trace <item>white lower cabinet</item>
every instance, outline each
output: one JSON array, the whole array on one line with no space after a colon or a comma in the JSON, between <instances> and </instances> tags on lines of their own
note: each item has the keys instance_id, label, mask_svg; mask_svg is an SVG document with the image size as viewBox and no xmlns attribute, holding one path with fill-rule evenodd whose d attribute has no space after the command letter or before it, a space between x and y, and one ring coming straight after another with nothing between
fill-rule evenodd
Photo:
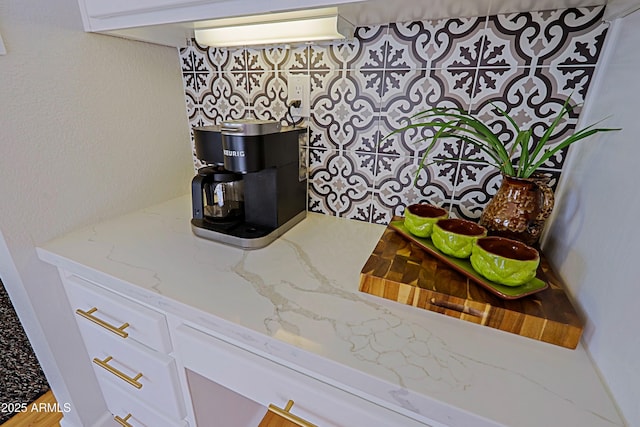
<instances>
[{"instance_id":1,"label":"white lower cabinet","mask_svg":"<svg viewBox=\"0 0 640 427\"><path fill-rule=\"evenodd\" d=\"M110 290L106 287L61 270L61 276L74 311L78 325L108 408L116 422L122 426L171 427L270 427L274 426L333 427L424 427L424 424L301 372L226 341L223 336L191 324L172 313L165 313Z\"/></svg>"},{"instance_id":2,"label":"white lower cabinet","mask_svg":"<svg viewBox=\"0 0 640 427\"><path fill-rule=\"evenodd\" d=\"M61 270L61 276L89 357L89 361L95 372L108 408L116 422L125 427L175 427L188 425L185 398L181 385L175 360L170 354L172 347L165 314L115 293L95 283Z\"/></svg>"},{"instance_id":3,"label":"white lower cabinet","mask_svg":"<svg viewBox=\"0 0 640 427\"><path fill-rule=\"evenodd\" d=\"M258 427L255 416L264 414L270 404L283 409L291 399L294 403L291 413L311 424L321 427L356 427L360 426L375 427L416 427L425 425L403 415L392 411L326 383L224 341L205 332L184 324L177 327L173 335L177 358L187 371L187 377L197 425L201 427L226 427L231 425L241 427ZM237 407L249 416L242 423L218 424L210 419L210 411L219 414L226 411L225 417L232 420ZM208 419L207 423L201 423L202 419Z\"/></svg>"}]
</instances>

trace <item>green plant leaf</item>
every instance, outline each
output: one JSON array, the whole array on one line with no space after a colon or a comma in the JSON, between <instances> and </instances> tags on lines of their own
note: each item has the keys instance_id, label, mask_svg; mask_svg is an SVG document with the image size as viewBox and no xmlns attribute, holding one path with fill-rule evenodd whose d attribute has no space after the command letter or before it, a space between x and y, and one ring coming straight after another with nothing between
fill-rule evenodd
<instances>
[{"instance_id":1,"label":"green plant leaf","mask_svg":"<svg viewBox=\"0 0 640 427\"><path fill-rule=\"evenodd\" d=\"M415 175L413 183L416 185L419 175L420 170L426 168L425 162L430 152L441 137L446 137L445 134L448 128L453 126L452 123L454 122L447 122L440 127L432 139L432 141L426 149L422 157Z\"/></svg>"},{"instance_id":2,"label":"green plant leaf","mask_svg":"<svg viewBox=\"0 0 640 427\"><path fill-rule=\"evenodd\" d=\"M519 146L521 149L521 154L518 165L517 172L517 176L521 178L521 174L528 168L529 164L529 144L528 144L531 139L532 134L532 130L528 130L524 131L520 131L517 136L514 145L514 149Z\"/></svg>"},{"instance_id":3,"label":"green plant leaf","mask_svg":"<svg viewBox=\"0 0 640 427\"><path fill-rule=\"evenodd\" d=\"M536 141L532 129L522 130L511 116L504 110L492 103L491 104L509 123L515 130L515 139L509 150L487 125L478 118L463 110L456 108L447 108L435 107L419 112L408 118L408 124L393 131L379 141L380 143L393 135L413 129L425 128L431 128L434 132L430 142L420 160L419 167L414 180L415 185L420 169L437 162L447 161L447 159L438 159L432 162L428 162L429 156L440 139L455 138L475 147L485 154L489 160L481 159L468 159L471 161L491 165L497 168L506 175L528 178L550 158L573 143L599 132L615 131L620 129L596 128L597 123L573 134L552 148L545 148L548 144L551 137L561 122L574 108L569 97L564 102L558 114L550 125L545 131L541 138ZM421 137L413 142L420 143L430 138L429 137ZM518 149L522 152L516 164L515 154Z\"/></svg>"},{"instance_id":4,"label":"green plant leaf","mask_svg":"<svg viewBox=\"0 0 640 427\"><path fill-rule=\"evenodd\" d=\"M495 105L492 101L490 104L491 105L503 116L511 123L515 130L518 135L521 131L519 127L513 118L504 110Z\"/></svg>"},{"instance_id":5,"label":"green plant leaf","mask_svg":"<svg viewBox=\"0 0 640 427\"><path fill-rule=\"evenodd\" d=\"M570 106L571 97L568 97L565 101L560 111L552 123L547 129L536 145L533 151L530 156L533 162L536 159L543 147L547 145L548 141L551 136L553 132L559 124L564 116L569 114L572 110L574 108Z\"/></svg>"},{"instance_id":6,"label":"green plant leaf","mask_svg":"<svg viewBox=\"0 0 640 427\"><path fill-rule=\"evenodd\" d=\"M463 111L456 109L451 110L432 109L416 115L413 117L420 118L438 116L454 118L458 119L462 124L466 125L469 129L464 129L459 126L456 130L468 133L478 140L483 141L485 146L490 146L493 152L497 154L500 159L499 163L508 170L512 170L511 162L509 154L502 143L493 132L493 131L478 119ZM431 126L435 122L429 122ZM453 113L449 111L455 111L458 113Z\"/></svg>"},{"instance_id":7,"label":"green plant leaf","mask_svg":"<svg viewBox=\"0 0 640 427\"><path fill-rule=\"evenodd\" d=\"M608 132L621 130L618 128L593 128L594 124L568 137L552 149L547 149L539 159L532 159L532 161L525 172L523 178L529 178L541 165L558 152L578 141L600 132Z\"/></svg>"}]
</instances>

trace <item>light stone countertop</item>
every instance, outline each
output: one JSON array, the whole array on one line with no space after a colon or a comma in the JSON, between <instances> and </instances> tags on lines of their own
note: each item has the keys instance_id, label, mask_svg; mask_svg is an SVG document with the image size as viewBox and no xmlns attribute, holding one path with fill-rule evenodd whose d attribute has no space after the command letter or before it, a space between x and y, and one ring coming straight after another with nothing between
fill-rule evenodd
<instances>
[{"instance_id":1,"label":"light stone countertop","mask_svg":"<svg viewBox=\"0 0 640 427\"><path fill-rule=\"evenodd\" d=\"M245 251L195 237L190 230L190 196L186 196L80 230L42 245L37 251L43 260L164 311L175 314L232 342L427 424L432 420L451 426L621 426L625 424L582 345L574 351L358 292L359 273L384 230L383 226L310 213L307 218L265 249Z\"/></svg>"}]
</instances>

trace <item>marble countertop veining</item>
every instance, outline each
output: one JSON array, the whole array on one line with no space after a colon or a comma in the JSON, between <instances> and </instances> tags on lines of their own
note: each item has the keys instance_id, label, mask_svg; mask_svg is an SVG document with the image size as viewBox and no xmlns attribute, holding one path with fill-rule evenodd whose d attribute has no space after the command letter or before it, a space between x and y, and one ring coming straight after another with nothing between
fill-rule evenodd
<instances>
[{"instance_id":1,"label":"marble countertop veining","mask_svg":"<svg viewBox=\"0 0 640 427\"><path fill-rule=\"evenodd\" d=\"M231 342L425 423L465 426L621 426L625 424L582 345L574 351L371 296L358 291L360 271L384 230L383 226L310 213L307 218L265 249L245 251L198 238L190 230L190 198L186 196L82 229L42 245L38 250L41 259L123 294L183 318Z\"/></svg>"}]
</instances>

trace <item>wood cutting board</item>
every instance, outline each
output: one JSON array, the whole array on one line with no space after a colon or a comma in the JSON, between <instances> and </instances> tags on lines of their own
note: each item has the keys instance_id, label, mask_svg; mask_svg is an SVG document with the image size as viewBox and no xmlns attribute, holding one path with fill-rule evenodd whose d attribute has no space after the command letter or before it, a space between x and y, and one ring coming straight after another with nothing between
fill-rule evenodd
<instances>
[{"instance_id":1,"label":"wood cutting board","mask_svg":"<svg viewBox=\"0 0 640 427\"><path fill-rule=\"evenodd\" d=\"M548 282L549 287L541 292L514 300L503 299L491 293L388 227L361 271L359 287L360 291L409 305L538 340L573 349L578 345L583 329L583 324L567 295L561 283L542 254L538 277Z\"/></svg>"}]
</instances>

